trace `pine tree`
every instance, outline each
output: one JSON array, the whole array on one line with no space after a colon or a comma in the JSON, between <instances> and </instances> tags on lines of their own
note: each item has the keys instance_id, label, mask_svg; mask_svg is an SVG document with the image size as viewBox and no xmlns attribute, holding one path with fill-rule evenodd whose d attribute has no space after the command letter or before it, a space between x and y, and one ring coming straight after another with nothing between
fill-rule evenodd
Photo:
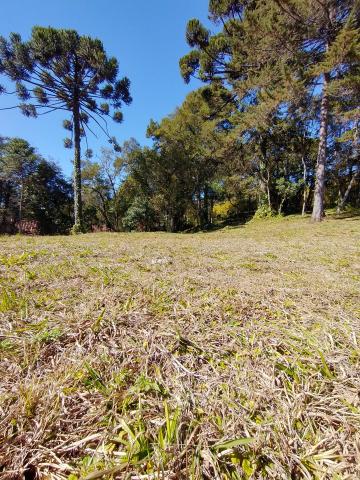
<instances>
[{"instance_id":1,"label":"pine tree","mask_svg":"<svg viewBox=\"0 0 360 480\"><path fill-rule=\"evenodd\" d=\"M37 156L34 149L27 141L20 138L12 138L2 146L2 161L0 167L0 180L9 185L13 185L16 190L16 203L17 211L16 213L19 225L19 232L22 233L22 226L24 203L26 200L26 188L30 178L36 168L37 160Z\"/></svg>"},{"instance_id":2,"label":"pine tree","mask_svg":"<svg viewBox=\"0 0 360 480\"><path fill-rule=\"evenodd\" d=\"M23 42L19 34L11 34L9 40L0 37L0 71L15 82L15 92L21 102L12 108L19 108L25 116L34 117L59 110L70 113L71 118L64 120L63 126L71 132L72 138L64 140L65 147L74 148L74 231L81 231L83 227L81 188L81 137L92 131L89 124L92 120L107 136L111 144L117 149L116 139L109 134L106 119L111 118L116 122L121 122L123 117L120 109L123 103L128 104L132 101L129 91L130 82L126 77L118 79L118 63L115 58L107 56L101 41L87 36L80 36L76 31L50 28L34 27L29 42Z\"/></svg>"},{"instance_id":3,"label":"pine tree","mask_svg":"<svg viewBox=\"0 0 360 480\"><path fill-rule=\"evenodd\" d=\"M316 171L316 179L312 217L312 221L320 221L324 216L324 204L326 173L329 126L330 117L333 113L334 95L332 83L348 78L353 65L360 64L360 37L359 33L360 7L359 2L350 0L328 0L321 2L314 0L297 0L293 2L286 0L277 0L277 3L284 14L286 23L292 31L298 31L298 49L302 55L306 80L310 87L317 85L320 89L319 100L320 104L319 133L319 142Z\"/></svg>"},{"instance_id":4,"label":"pine tree","mask_svg":"<svg viewBox=\"0 0 360 480\"><path fill-rule=\"evenodd\" d=\"M194 18L188 22L186 37L192 51L180 60L180 70L187 83L193 75L206 82L221 83L230 88L241 104L239 120L245 127L263 129L270 126L269 122L275 111L285 115L291 105L296 106L302 98L308 97L311 92L319 93L320 111L318 122L319 126L317 163L313 213L312 217L314 221L322 220L324 212L325 170L327 153L329 112L331 107L329 95L330 84L339 77L346 77L349 63L359 62L359 2L350 0L277 0L244 2L239 0L209 0L210 17L219 28L217 33L213 34ZM246 130L241 126L239 134Z\"/></svg>"}]
</instances>

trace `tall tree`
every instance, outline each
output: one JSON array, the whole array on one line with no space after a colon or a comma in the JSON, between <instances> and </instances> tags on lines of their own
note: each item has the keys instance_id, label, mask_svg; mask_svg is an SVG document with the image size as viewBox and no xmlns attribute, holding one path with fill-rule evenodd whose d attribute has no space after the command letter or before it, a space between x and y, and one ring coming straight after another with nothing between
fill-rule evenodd
<instances>
[{"instance_id":1,"label":"tall tree","mask_svg":"<svg viewBox=\"0 0 360 480\"><path fill-rule=\"evenodd\" d=\"M159 123L151 122L148 128L148 135L154 139L154 148L156 152L154 170L156 174L156 181L154 185L164 198L168 221L167 229L178 230L189 217L189 209L195 215L198 226L204 227L210 223L211 215L212 192L210 184L217 170L220 159L219 151L223 140L229 130L230 121L224 122L226 116L230 117L235 108L230 95L226 89L204 87L189 94L180 107L176 109L174 113L166 117Z\"/></svg>"},{"instance_id":2,"label":"tall tree","mask_svg":"<svg viewBox=\"0 0 360 480\"><path fill-rule=\"evenodd\" d=\"M4 197L10 199L12 190L16 190L16 198L17 210L16 214L19 225L19 231L22 232L22 226L24 202L27 200L26 196L26 187L32 174L34 173L38 156L36 155L35 150L27 141L20 138L13 138L1 145L2 159L0 167L0 177L4 186ZM5 210L6 205L3 206Z\"/></svg>"},{"instance_id":3,"label":"tall tree","mask_svg":"<svg viewBox=\"0 0 360 480\"><path fill-rule=\"evenodd\" d=\"M331 95L331 83L348 77L353 65L360 62L360 40L359 31L360 7L359 2L351 0L328 0L321 2L314 0L299 0L292 2L288 0L276 0L284 16L285 23L291 32L298 32L298 49L302 56L302 61L305 67L305 77L311 86L316 85L320 88L319 101L320 105L319 128L319 141L316 170L316 179L312 217L313 221L320 221L324 215L324 202L329 126L329 122L334 101Z\"/></svg>"},{"instance_id":4,"label":"tall tree","mask_svg":"<svg viewBox=\"0 0 360 480\"><path fill-rule=\"evenodd\" d=\"M41 233L67 233L71 225L71 212L72 192L71 185L63 176L58 166L51 162L42 158L28 142L20 138L11 138L4 140L0 147L0 231L10 233L17 230L22 233L22 220L34 220L38 222L38 226Z\"/></svg>"},{"instance_id":5,"label":"tall tree","mask_svg":"<svg viewBox=\"0 0 360 480\"><path fill-rule=\"evenodd\" d=\"M239 101L244 124L263 127L274 112L284 114L291 104L297 104L299 99L314 91L320 96L319 132L319 143L313 213L313 221L322 220L324 212L325 171L329 113L329 84L339 76L346 75L348 65L359 60L359 2L350 0L272 0L268 1L256 0L249 2L241 0L209 0L210 18L220 27L214 35L196 19L190 20L187 27L186 37L192 51L180 60L180 70L187 83L193 75L206 82L222 83L230 88Z\"/></svg>"},{"instance_id":6,"label":"tall tree","mask_svg":"<svg viewBox=\"0 0 360 480\"><path fill-rule=\"evenodd\" d=\"M132 101L129 91L130 82L126 77L118 79L118 61L113 57L108 57L100 40L80 35L73 30L38 27L33 28L29 42L23 42L19 34L11 34L9 40L0 36L0 72L6 75L15 82L15 92L22 103L10 108L19 108L25 116L34 117L58 110L70 113L71 118L64 121L64 127L71 132L71 139L65 139L65 147L74 148L74 231L81 231L83 227L81 188L81 138L88 131L92 132L88 122L92 120L106 134L110 142L117 149L117 140L109 135L106 117L112 118L116 122L121 122L123 118L120 109L123 103L128 104Z\"/></svg>"},{"instance_id":7,"label":"tall tree","mask_svg":"<svg viewBox=\"0 0 360 480\"><path fill-rule=\"evenodd\" d=\"M73 200L72 187L70 182L65 179L59 167L52 162L38 156L35 170L28 179L27 186L27 200L24 212L28 220L35 219L38 223L40 233L45 234L58 234L68 233L71 227L71 223L72 219L71 210Z\"/></svg>"},{"instance_id":8,"label":"tall tree","mask_svg":"<svg viewBox=\"0 0 360 480\"><path fill-rule=\"evenodd\" d=\"M124 157L116 155L110 148L102 148L98 161L87 160L83 166L83 173L84 183L89 193L88 197L92 197L93 203L100 214L102 221L106 223L106 227L114 231L119 231L121 227L120 208L120 191L119 186L125 174L126 163Z\"/></svg>"}]
</instances>

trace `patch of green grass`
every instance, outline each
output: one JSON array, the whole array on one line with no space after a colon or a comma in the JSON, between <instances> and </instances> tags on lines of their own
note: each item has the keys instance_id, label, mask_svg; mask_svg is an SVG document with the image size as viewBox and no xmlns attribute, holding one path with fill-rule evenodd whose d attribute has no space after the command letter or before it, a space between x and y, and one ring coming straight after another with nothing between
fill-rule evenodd
<instances>
[{"instance_id":1,"label":"patch of green grass","mask_svg":"<svg viewBox=\"0 0 360 480\"><path fill-rule=\"evenodd\" d=\"M36 335L36 338L39 342L50 343L57 340L62 337L63 331L58 327L53 327L55 328L45 329L43 330Z\"/></svg>"},{"instance_id":2,"label":"patch of green grass","mask_svg":"<svg viewBox=\"0 0 360 480\"><path fill-rule=\"evenodd\" d=\"M11 289L2 288L0 292L0 313L8 312L9 311L13 310L18 306L18 302L17 297L14 291L10 290Z\"/></svg>"},{"instance_id":3,"label":"patch of green grass","mask_svg":"<svg viewBox=\"0 0 360 480\"><path fill-rule=\"evenodd\" d=\"M252 271L260 271L261 269L261 267L255 262L243 262L245 263L241 263L240 266L245 269Z\"/></svg>"},{"instance_id":4,"label":"patch of green grass","mask_svg":"<svg viewBox=\"0 0 360 480\"><path fill-rule=\"evenodd\" d=\"M24 252L20 254L6 255L4 255L0 256L0 263L7 267L11 267L15 266L24 265L31 256L31 253Z\"/></svg>"}]
</instances>

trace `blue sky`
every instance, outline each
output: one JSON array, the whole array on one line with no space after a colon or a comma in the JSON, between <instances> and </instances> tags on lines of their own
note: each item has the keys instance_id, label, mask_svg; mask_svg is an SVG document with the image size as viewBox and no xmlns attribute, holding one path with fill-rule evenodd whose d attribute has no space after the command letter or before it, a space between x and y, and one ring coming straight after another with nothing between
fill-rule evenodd
<instances>
[{"instance_id":1,"label":"blue sky","mask_svg":"<svg viewBox=\"0 0 360 480\"><path fill-rule=\"evenodd\" d=\"M185 85L179 73L178 62L179 58L190 50L185 41L185 30L187 21L191 18L198 18L207 24L208 0L65 0L59 1L47 0L14 0L1 3L0 34L8 38L9 32L19 32L25 41L29 37L32 26L36 25L75 29L81 34L89 35L101 39L109 56L115 56L119 62L121 76L125 75L130 78L133 103L123 108L124 122L119 125L112 123L110 132L116 136L120 143L133 136L142 144L148 143L145 134L150 117L158 120L172 112L176 106L181 104L187 93L201 84L193 80L189 85ZM17 136L27 139L46 158L50 157L58 163L68 176L71 172L71 151L64 149L62 140L67 136L62 126L63 115L55 112L37 119L24 118L19 111L0 111L0 136ZM104 135L97 131L98 139L90 137L89 147L96 153L101 147L108 145ZM9 98L2 95L0 99L0 106L9 105ZM0 83L4 83L0 75Z\"/></svg>"}]
</instances>

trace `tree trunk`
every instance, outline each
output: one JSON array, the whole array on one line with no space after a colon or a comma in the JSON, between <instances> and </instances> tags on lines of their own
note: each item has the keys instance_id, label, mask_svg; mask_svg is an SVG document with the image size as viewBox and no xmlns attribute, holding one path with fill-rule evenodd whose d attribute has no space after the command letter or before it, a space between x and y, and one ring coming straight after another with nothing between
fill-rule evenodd
<instances>
[{"instance_id":1,"label":"tree trunk","mask_svg":"<svg viewBox=\"0 0 360 480\"><path fill-rule=\"evenodd\" d=\"M100 211L104 219L107 228L111 229L109 230L114 230L114 226L110 219L108 215L108 211L106 203L106 199L100 190L94 189L93 187L93 191L98 194L102 206L99 206Z\"/></svg>"},{"instance_id":2,"label":"tree trunk","mask_svg":"<svg viewBox=\"0 0 360 480\"><path fill-rule=\"evenodd\" d=\"M330 78L330 75L327 71L324 75L323 88L321 104L320 121L319 142L316 171L316 181L314 195L314 200L312 216L312 221L318 222L322 220L324 216L324 206L325 184L325 172L327 152L327 142L328 120L328 114L329 106L327 89Z\"/></svg>"},{"instance_id":3,"label":"tree trunk","mask_svg":"<svg viewBox=\"0 0 360 480\"><path fill-rule=\"evenodd\" d=\"M173 213L170 218L170 222L169 229L168 231L171 233L174 233L175 231L175 217Z\"/></svg>"},{"instance_id":4,"label":"tree trunk","mask_svg":"<svg viewBox=\"0 0 360 480\"><path fill-rule=\"evenodd\" d=\"M266 182L267 196L269 211L272 211L271 192L270 194L270 172L268 168L267 170L267 178Z\"/></svg>"},{"instance_id":5,"label":"tree trunk","mask_svg":"<svg viewBox=\"0 0 360 480\"><path fill-rule=\"evenodd\" d=\"M2 224L5 230L3 231L11 230L11 219L10 221L11 215L10 209L11 191L11 187L9 183L5 181L4 187L4 191L3 195L4 199L4 206L2 220Z\"/></svg>"},{"instance_id":6,"label":"tree trunk","mask_svg":"<svg viewBox=\"0 0 360 480\"><path fill-rule=\"evenodd\" d=\"M204 187L204 208L203 206L204 214L203 216L204 220L204 226L207 226L209 223L209 211L208 192L208 188L206 184Z\"/></svg>"},{"instance_id":7,"label":"tree trunk","mask_svg":"<svg viewBox=\"0 0 360 480\"><path fill-rule=\"evenodd\" d=\"M359 171L355 173L352 177L344 194L342 198L340 198L339 203L337 207L337 214L340 214L342 210L343 210L348 197L352 188L355 184L358 178L360 178L360 169Z\"/></svg>"},{"instance_id":8,"label":"tree trunk","mask_svg":"<svg viewBox=\"0 0 360 480\"><path fill-rule=\"evenodd\" d=\"M213 223L213 213L214 201L213 194L211 194L210 199L210 208L209 217L210 225L214 224Z\"/></svg>"},{"instance_id":9,"label":"tree trunk","mask_svg":"<svg viewBox=\"0 0 360 480\"><path fill-rule=\"evenodd\" d=\"M197 222L198 226L201 228L202 223L201 208L201 193L200 186L197 191L196 204Z\"/></svg>"},{"instance_id":10,"label":"tree trunk","mask_svg":"<svg viewBox=\"0 0 360 480\"><path fill-rule=\"evenodd\" d=\"M74 232L81 232L83 229L82 198L81 166L81 149L80 145L81 141L80 126L80 118L79 105L76 100L74 103L73 115L74 129L74 218Z\"/></svg>"},{"instance_id":11,"label":"tree trunk","mask_svg":"<svg viewBox=\"0 0 360 480\"><path fill-rule=\"evenodd\" d=\"M283 205L286 199L286 196L284 196L281 201L278 209L278 215L281 215L282 211Z\"/></svg>"},{"instance_id":12,"label":"tree trunk","mask_svg":"<svg viewBox=\"0 0 360 480\"><path fill-rule=\"evenodd\" d=\"M23 196L23 181L21 181L20 184L20 192L19 209L19 233L22 234L22 214Z\"/></svg>"},{"instance_id":13,"label":"tree trunk","mask_svg":"<svg viewBox=\"0 0 360 480\"><path fill-rule=\"evenodd\" d=\"M269 183L270 174L269 169L267 165L267 147L266 140L260 136L260 146L261 156L259 164L260 190L262 194L262 199L260 196L260 206L263 206L266 200L270 211L272 207L271 203Z\"/></svg>"},{"instance_id":14,"label":"tree trunk","mask_svg":"<svg viewBox=\"0 0 360 480\"><path fill-rule=\"evenodd\" d=\"M304 157L302 157L303 168L303 172L304 190L303 197L302 212L302 216L306 215L305 214L307 201L308 200L309 192L308 186L306 182L307 178L307 172L306 163L304 159Z\"/></svg>"}]
</instances>

